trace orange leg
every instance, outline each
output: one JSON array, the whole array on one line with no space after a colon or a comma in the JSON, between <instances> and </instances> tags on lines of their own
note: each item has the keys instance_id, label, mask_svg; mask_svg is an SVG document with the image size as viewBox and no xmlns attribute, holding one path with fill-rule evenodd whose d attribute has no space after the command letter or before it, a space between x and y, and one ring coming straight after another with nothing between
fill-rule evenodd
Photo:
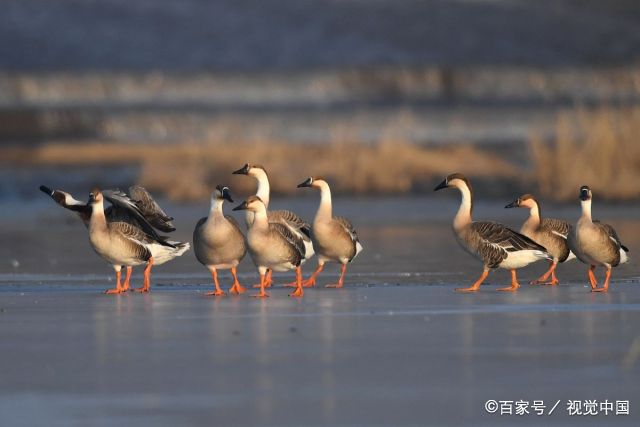
<instances>
[{"instance_id":1,"label":"orange leg","mask_svg":"<svg viewBox=\"0 0 640 427\"><path fill-rule=\"evenodd\" d=\"M217 275L217 271L215 268L211 270L212 278L215 286L215 290L214 291L205 293L205 296L222 296L226 294L221 290L218 279Z\"/></svg>"},{"instance_id":2,"label":"orange leg","mask_svg":"<svg viewBox=\"0 0 640 427\"><path fill-rule=\"evenodd\" d=\"M265 285L266 279L265 275L261 274L260 275L260 291L258 294L254 294L250 295L253 297L260 298L270 297L269 296L265 291Z\"/></svg>"},{"instance_id":3,"label":"orange leg","mask_svg":"<svg viewBox=\"0 0 640 427\"><path fill-rule=\"evenodd\" d=\"M342 264L341 269L341 274L339 279L337 283L335 284L329 284L325 286L328 288L341 288L343 287L344 279L346 272L347 266L346 264Z\"/></svg>"},{"instance_id":4,"label":"orange leg","mask_svg":"<svg viewBox=\"0 0 640 427\"><path fill-rule=\"evenodd\" d=\"M125 280L122 289L123 292L126 292L130 290L130 279L132 272L132 266L127 266Z\"/></svg>"},{"instance_id":5,"label":"orange leg","mask_svg":"<svg viewBox=\"0 0 640 427\"><path fill-rule=\"evenodd\" d=\"M594 274L595 266L596 265L590 265L588 272L589 279L591 286L592 291L596 289L597 287L597 281Z\"/></svg>"},{"instance_id":6,"label":"orange leg","mask_svg":"<svg viewBox=\"0 0 640 427\"><path fill-rule=\"evenodd\" d=\"M234 279L234 282L229 290L229 293L234 294L241 294L246 292L246 289L239 283L237 275L237 268L232 266L231 271L232 275Z\"/></svg>"},{"instance_id":7,"label":"orange leg","mask_svg":"<svg viewBox=\"0 0 640 427\"><path fill-rule=\"evenodd\" d=\"M144 271L143 287L139 288L134 288L133 291L135 292L144 293L148 293L150 289L150 277L151 269L153 265L153 257L150 257L147 263L147 265Z\"/></svg>"},{"instance_id":8,"label":"orange leg","mask_svg":"<svg viewBox=\"0 0 640 427\"><path fill-rule=\"evenodd\" d=\"M498 291L502 291L511 292L516 291L520 286L517 280L516 270L512 268L511 273L511 287L499 288Z\"/></svg>"},{"instance_id":9,"label":"orange leg","mask_svg":"<svg viewBox=\"0 0 640 427\"><path fill-rule=\"evenodd\" d=\"M549 270L537 279L529 283L533 285L539 284L550 285L557 285L559 282L555 275L555 270L557 266L557 262L551 261ZM551 275L551 280L547 282L547 280Z\"/></svg>"},{"instance_id":10,"label":"orange leg","mask_svg":"<svg viewBox=\"0 0 640 427\"><path fill-rule=\"evenodd\" d=\"M608 292L609 285L611 274L611 268L609 267L606 272L605 281L605 282L602 288L600 288L592 289L592 292Z\"/></svg>"},{"instance_id":11,"label":"orange leg","mask_svg":"<svg viewBox=\"0 0 640 427\"><path fill-rule=\"evenodd\" d=\"M264 288L269 288L271 287L273 283L272 276L272 270L268 268L265 278ZM261 284L257 284L252 286L254 288L261 288L262 286L262 282Z\"/></svg>"},{"instance_id":12,"label":"orange leg","mask_svg":"<svg viewBox=\"0 0 640 427\"><path fill-rule=\"evenodd\" d=\"M302 286L305 287L314 287L316 284L316 279L318 275L322 272L324 264L318 264L317 268L311 276L306 280L302 282Z\"/></svg>"},{"instance_id":13,"label":"orange leg","mask_svg":"<svg viewBox=\"0 0 640 427\"><path fill-rule=\"evenodd\" d=\"M297 286L295 291L288 296L295 297L301 297L305 294L304 293L302 285L302 275L301 268L299 265L296 269L296 278Z\"/></svg>"},{"instance_id":14,"label":"orange leg","mask_svg":"<svg viewBox=\"0 0 640 427\"><path fill-rule=\"evenodd\" d=\"M480 277L474 284L469 287L463 288L459 288L455 289L457 293L458 292L475 292L479 290L480 286L484 281L488 275L490 271L485 269Z\"/></svg>"},{"instance_id":15,"label":"orange leg","mask_svg":"<svg viewBox=\"0 0 640 427\"><path fill-rule=\"evenodd\" d=\"M119 271L116 271L116 278L117 284L116 282L116 287L111 289L108 289L103 293L108 294L119 294L123 292L122 290L121 283L121 271L117 270Z\"/></svg>"}]
</instances>

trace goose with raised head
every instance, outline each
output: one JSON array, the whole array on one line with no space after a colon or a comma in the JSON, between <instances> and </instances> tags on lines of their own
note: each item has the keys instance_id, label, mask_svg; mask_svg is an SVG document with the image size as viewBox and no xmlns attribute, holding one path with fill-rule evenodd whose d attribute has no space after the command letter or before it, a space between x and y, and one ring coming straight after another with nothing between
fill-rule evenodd
<instances>
[{"instance_id":1,"label":"goose with raised head","mask_svg":"<svg viewBox=\"0 0 640 427\"><path fill-rule=\"evenodd\" d=\"M301 264L304 254L304 241L286 226L280 223L269 222L265 205L258 196L251 196L232 210L249 210L253 212L254 219L247 232L247 240L248 250L258 270L260 277L260 293L252 296L259 297L265 297L270 296L265 291L266 278L267 270L280 271L296 270L296 290L289 296L302 297L304 293L302 285L301 272Z\"/></svg>"},{"instance_id":2,"label":"goose with raised head","mask_svg":"<svg viewBox=\"0 0 640 427\"><path fill-rule=\"evenodd\" d=\"M260 198L264 204L267 210L267 215L269 223L279 223L285 226L303 241L305 250L303 254L302 263L314 255L314 250L310 235L311 225L294 213L288 210L279 210L269 211L270 193L270 185L267 172L264 167L260 165L247 163L241 168L233 172L233 174L240 174L249 176L254 178L258 184L256 196ZM246 211L246 218L247 226L250 226L253 221L254 215L253 211ZM268 271L266 278L266 287L270 287L272 283L271 271ZM295 286L295 282L287 285L288 286Z\"/></svg>"},{"instance_id":3,"label":"goose with raised head","mask_svg":"<svg viewBox=\"0 0 640 427\"><path fill-rule=\"evenodd\" d=\"M128 290L128 281L130 274L128 269L125 286L121 286L120 273L122 266L130 267L138 265L145 264L143 287L133 290L139 292L149 292L151 267L156 259L164 262L182 254L189 248L189 243L169 242L166 238L157 235L148 223L144 230L127 222L117 221L107 222L104 210L103 194L96 188L90 195L89 204L92 210L88 227L90 243L96 252L104 259L112 265L116 273L116 288L107 290L107 294L118 294ZM138 220L144 222L144 217L140 216ZM137 211L131 211L135 216Z\"/></svg>"},{"instance_id":4,"label":"goose with raised head","mask_svg":"<svg viewBox=\"0 0 640 427\"><path fill-rule=\"evenodd\" d=\"M559 219L542 217L540 204L532 194L524 194L517 199L505 206L505 208L524 208L529 209L529 216L520 229L520 233L528 237L546 248L548 253L552 256L549 269L541 276L530 284L558 285L559 281L555 273L558 263L562 263L576 258L574 254L570 251L567 241L571 226L567 221Z\"/></svg>"},{"instance_id":5,"label":"goose with raised head","mask_svg":"<svg viewBox=\"0 0 640 427\"><path fill-rule=\"evenodd\" d=\"M589 265L588 275L592 292L608 292L612 268L627 262L629 249L623 245L616 231L612 226L593 219L591 210L592 200L592 192L588 186L581 186L579 196L582 212L580 217L570 233L568 240L569 247L579 260ZM602 266L606 268L604 287L598 288L594 272L596 266Z\"/></svg>"},{"instance_id":6,"label":"goose with raised head","mask_svg":"<svg viewBox=\"0 0 640 427\"><path fill-rule=\"evenodd\" d=\"M311 238L317 254L318 262L317 268L309 278L303 282L303 286L315 286L317 277L324 268L324 264L328 261L336 262L341 264L341 274L337 283L326 286L338 288L343 287L347 266L363 249L353 225L344 217L333 217L331 193L329 185L322 177L310 177L299 185L298 188L317 188L320 192L320 203L311 230Z\"/></svg>"},{"instance_id":7,"label":"goose with raised head","mask_svg":"<svg viewBox=\"0 0 640 427\"><path fill-rule=\"evenodd\" d=\"M223 204L225 200L233 202L230 191L228 187L218 185L212 195L209 215L200 219L196 225L193 234L193 246L195 255L199 262L210 270L216 290L206 293L206 295L222 296L224 292L220 287L217 275L217 269L230 269L234 280L229 292L235 294L241 294L247 290L240 284L237 275L237 266L244 257L246 253L245 239L238 224L234 218L223 213Z\"/></svg>"},{"instance_id":8,"label":"goose with raised head","mask_svg":"<svg viewBox=\"0 0 640 427\"><path fill-rule=\"evenodd\" d=\"M134 228L136 233L148 234L152 239L163 239L178 250L153 250L157 252L153 265L161 265L181 255L190 248L190 244L176 241L169 241L158 235L154 229L166 232L175 231L172 221L174 219L166 215L146 189L140 186L133 186L129 188L130 196L136 196L135 200L119 190L105 190L101 192L101 196L112 204L103 211L106 223L121 222L129 224ZM75 199L70 193L60 190L53 190L41 184L40 190L51 197L55 202L64 208L76 213L85 226L89 227L93 209L92 205ZM126 269L126 275L124 283L120 287L123 292L129 289L129 283L132 272L132 266L128 265Z\"/></svg>"},{"instance_id":9,"label":"goose with raised head","mask_svg":"<svg viewBox=\"0 0 640 427\"><path fill-rule=\"evenodd\" d=\"M499 288L498 291L516 291L520 286L517 280L516 270L542 259L551 259L545 248L524 235L518 233L499 223L486 221L472 221L473 201L473 194L470 182L465 176L459 173L454 173L445 178L434 190L438 191L447 188L455 188L460 191L462 198L460 206L453 222L453 230L457 240L463 249L478 259L483 263L483 272L480 278L472 285L468 287L455 289L460 292L474 292L479 290L480 286L488 275L490 269L501 268L511 270L511 283L509 287Z\"/></svg>"}]
</instances>

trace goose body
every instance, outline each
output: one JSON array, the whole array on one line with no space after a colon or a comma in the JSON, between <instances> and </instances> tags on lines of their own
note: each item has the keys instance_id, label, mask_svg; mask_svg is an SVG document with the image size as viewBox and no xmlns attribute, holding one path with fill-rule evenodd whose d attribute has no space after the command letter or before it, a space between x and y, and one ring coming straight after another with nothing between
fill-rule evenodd
<instances>
[{"instance_id":1,"label":"goose body","mask_svg":"<svg viewBox=\"0 0 640 427\"><path fill-rule=\"evenodd\" d=\"M130 223L119 221L107 222L104 210L102 193L98 190L94 190L91 195L89 204L92 210L88 226L89 240L95 252L112 265L116 273L117 284L115 289L106 290L107 293L120 293L128 290L128 282L130 275L130 267L146 263L143 286L134 290L140 292L148 292L150 288L150 276L151 268L154 263L154 255L160 258L170 259L187 250L189 244L182 244L178 247L162 238L146 232ZM120 283L120 273L122 266L127 266L127 279L123 288ZM148 225L147 229L152 230L152 226ZM144 221L144 217L139 220Z\"/></svg>"},{"instance_id":2,"label":"goose body","mask_svg":"<svg viewBox=\"0 0 640 427\"><path fill-rule=\"evenodd\" d=\"M549 270L531 284L544 284L555 285L560 283L555 274L555 270L558 263L562 263L576 258L569 248L568 241L568 236L571 229L569 222L560 219L550 218L543 218L541 214L541 208L539 203L531 194L526 194L504 207L511 208L517 207L524 208L528 208L530 212L529 216L520 229L520 233L531 239L545 248L552 257Z\"/></svg>"},{"instance_id":3,"label":"goose body","mask_svg":"<svg viewBox=\"0 0 640 427\"><path fill-rule=\"evenodd\" d=\"M224 200L233 202L228 187L218 186L212 197L209 215L199 220L193 232L193 246L195 255L198 261L210 270L216 289L208 294L217 296L225 294L220 288L217 276L217 269L230 269L234 279L234 283L228 292L237 294L244 293L245 289L238 282L236 267L244 257L246 253L245 239L234 217L224 215L222 208Z\"/></svg>"},{"instance_id":4,"label":"goose body","mask_svg":"<svg viewBox=\"0 0 640 427\"><path fill-rule=\"evenodd\" d=\"M597 292L607 292L609 285L612 268L628 262L628 248L623 245L616 231L612 226L593 219L591 214L592 193L588 186L583 186L580 190L582 213L576 224L569 235L568 243L572 251L581 262L589 265L588 273L592 291ZM594 273L596 266L606 267L606 276L604 286L598 289Z\"/></svg>"},{"instance_id":5,"label":"goose body","mask_svg":"<svg viewBox=\"0 0 640 427\"><path fill-rule=\"evenodd\" d=\"M302 284L306 286L315 286L317 276L322 270L326 261L336 262L342 265L340 278L336 284L327 286L339 288L343 286L347 266L363 249L354 227L346 218L332 216L332 202L330 188L328 184L324 179L311 177L297 186L301 188L310 187L319 189L321 194L319 207L313 222L311 237L318 259L318 267L311 277Z\"/></svg>"},{"instance_id":6,"label":"goose body","mask_svg":"<svg viewBox=\"0 0 640 427\"><path fill-rule=\"evenodd\" d=\"M464 250L483 263L483 274L471 287L456 289L461 292L476 292L487 276L490 269L503 268L511 271L511 287L498 289L504 291L514 291L520 287L517 281L516 270L542 259L551 259L545 248L527 237L499 223L486 221L472 221L473 198L471 185L467 178L457 173L449 176L436 187L436 191L446 188L457 188L462 196L460 207L453 221L453 230L457 240Z\"/></svg>"},{"instance_id":7,"label":"goose body","mask_svg":"<svg viewBox=\"0 0 640 427\"><path fill-rule=\"evenodd\" d=\"M303 258L305 249L303 240L284 225L280 223L269 222L265 205L258 196L252 196L233 210L251 210L254 214L254 219L247 232L247 244L250 255L260 274L260 293L254 296L262 297L269 296L264 292L267 270L280 271L296 270L296 289L290 296L303 296L303 291L301 283L301 270L300 266Z\"/></svg>"}]
</instances>

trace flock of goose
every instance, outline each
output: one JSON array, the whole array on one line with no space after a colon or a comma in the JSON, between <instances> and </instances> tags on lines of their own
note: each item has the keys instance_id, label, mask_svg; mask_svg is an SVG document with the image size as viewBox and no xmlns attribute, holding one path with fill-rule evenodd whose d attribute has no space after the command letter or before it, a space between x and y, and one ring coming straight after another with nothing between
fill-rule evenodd
<instances>
[{"instance_id":1,"label":"flock of goose","mask_svg":"<svg viewBox=\"0 0 640 427\"><path fill-rule=\"evenodd\" d=\"M224 201L233 202L228 186L217 186L212 195L209 215L198 220L193 233L193 247L197 260L210 271L215 289L206 295L220 296L225 294L220 285L217 272L221 269L230 269L234 282L227 292L239 295L247 291L238 280L237 267L248 251L260 275L259 292L253 296L262 298L269 296L265 290L273 285L272 271L296 271L296 280L284 286L296 288L289 296L302 298L305 287L313 287L326 262L336 262L342 266L339 281L326 287L341 288L344 284L347 266L363 249L353 226L347 219L333 216L330 186L322 177L311 177L299 184L297 188L314 188L320 191L320 203L312 225L307 223L293 212L286 210L269 211L270 189L267 171L260 165L246 164L232 173L253 177L258 183L256 194L235 207L234 211L244 210L247 229L245 236L236 220L223 212ZM612 268L626 262L628 249L622 244L614 228L591 218L592 191L584 185L580 190L582 214L574 227L565 220L542 218L540 205L532 195L526 193L505 208L526 207L530 212L519 233L497 222L472 221L473 194L470 182L463 174L456 173L448 176L434 189L457 188L463 198L453 222L454 234L460 246L483 263L483 272L480 278L469 287L455 289L460 292L476 292L492 268L503 268L511 271L511 285L497 290L514 291L519 288L516 270L544 258L550 262L550 268L538 279L530 283L554 285L559 283L555 270L558 264L576 258L589 266L588 274L592 292L608 291ZM96 253L113 266L116 274L116 287L105 291L109 295L130 291L149 292L151 268L171 260L185 253L190 247L189 243L173 241L157 232L174 232L173 219L163 211L144 188L137 186L131 187L128 195L118 190L92 191L87 204L77 200L66 192L41 186L41 190L63 207L76 213L88 229L90 242ZM129 284L133 266L145 265L143 287L131 289ZM302 280L301 264L316 254L318 266L308 279ZM606 278L602 287L598 287L594 274L596 266L606 267ZM125 280L121 280L121 267L126 267ZM105 209L104 199L112 205Z\"/></svg>"}]
</instances>

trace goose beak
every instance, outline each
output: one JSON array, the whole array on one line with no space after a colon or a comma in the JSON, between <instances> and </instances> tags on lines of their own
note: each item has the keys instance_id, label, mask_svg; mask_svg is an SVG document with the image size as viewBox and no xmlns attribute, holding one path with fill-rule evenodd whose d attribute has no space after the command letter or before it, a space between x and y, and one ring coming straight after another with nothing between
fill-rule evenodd
<instances>
[{"instance_id":1,"label":"goose beak","mask_svg":"<svg viewBox=\"0 0 640 427\"><path fill-rule=\"evenodd\" d=\"M506 205L505 208L514 208L519 207L519 200L514 200L514 201Z\"/></svg>"},{"instance_id":2,"label":"goose beak","mask_svg":"<svg viewBox=\"0 0 640 427\"><path fill-rule=\"evenodd\" d=\"M434 188L434 191L438 191L442 189L449 187L446 179L444 180Z\"/></svg>"},{"instance_id":3,"label":"goose beak","mask_svg":"<svg viewBox=\"0 0 640 427\"><path fill-rule=\"evenodd\" d=\"M89 202L89 204L94 203L96 199L95 200L95 196L94 193L90 193L89 198L88 204Z\"/></svg>"},{"instance_id":4,"label":"goose beak","mask_svg":"<svg viewBox=\"0 0 640 427\"><path fill-rule=\"evenodd\" d=\"M247 210L247 203L245 200L244 202L237 206L232 209L234 211L243 210Z\"/></svg>"},{"instance_id":5,"label":"goose beak","mask_svg":"<svg viewBox=\"0 0 640 427\"><path fill-rule=\"evenodd\" d=\"M43 185L42 185L39 187L40 191L41 191L50 196L53 196L54 192L54 191L47 187Z\"/></svg>"},{"instance_id":6,"label":"goose beak","mask_svg":"<svg viewBox=\"0 0 640 427\"><path fill-rule=\"evenodd\" d=\"M230 192L228 188L224 188L222 192L222 198L232 203L234 202L234 201L231 196Z\"/></svg>"},{"instance_id":7,"label":"goose beak","mask_svg":"<svg viewBox=\"0 0 640 427\"><path fill-rule=\"evenodd\" d=\"M297 188L311 187L312 183L312 178L308 178L308 179L301 183L297 185Z\"/></svg>"},{"instance_id":8,"label":"goose beak","mask_svg":"<svg viewBox=\"0 0 640 427\"><path fill-rule=\"evenodd\" d=\"M249 164L245 164L243 167L231 173L234 174L242 174L247 175L250 169Z\"/></svg>"},{"instance_id":9,"label":"goose beak","mask_svg":"<svg viewBox=\"0 0 640 427\"><path fill-rule=\"evenodd\" d=\"M582 189L579 196L580 200L585 201L589 199L589 190L586 189Z\"/></svg>"}]
</instances>

